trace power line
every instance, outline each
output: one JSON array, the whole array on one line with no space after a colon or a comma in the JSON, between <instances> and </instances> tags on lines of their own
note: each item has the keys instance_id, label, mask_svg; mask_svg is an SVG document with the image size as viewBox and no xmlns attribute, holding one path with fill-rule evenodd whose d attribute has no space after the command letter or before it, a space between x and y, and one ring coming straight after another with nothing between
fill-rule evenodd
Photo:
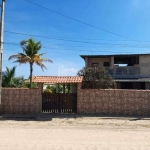
<instances>
[{"instance_id":1,"label":"power line","mask_svg":"<svg viewBox=\"0 0 150 150\"><path fill-rule=\"evenodd\" d=\"M98 45L103 43L94 42L82 41L73 40L69 40L61 38L47 37L49 36L36 35L27 33L23 33L10 31L6 31L4 32L10 33L22 35L29 36L31 36L43 38L55 40L65 41L79 43L88 43L86 44L90 43L93 44L97 44ZM107 43L108 45L110 44L108 43Z\"/></svg>"},{"instance_id":2,"label":"power line","mask_svg":"<svg viewBox=\"0 0 150 150\"><path fill-rule=\"evenodd\" d=\"M96 29L100 30L104 32L108 32L107 33L115 35L123 38L138 42L141 42L139 40L135 40L133 39L119 34L106 30L95 26L82 21L76 19L68 16L60 13L53 10L40 5L36 3L32 2L28 0L24 0L34 5L42 8L52 12L56 14L64 17L72 20L83 24Z\"/></svg>"},{"instance_id":3,"label":"power line","mask_svg":"<svg viewBox=\"0 0 150 150\"><path fill-rule=\"evenodd\" d=\"M94 41L94 40L98 41L96 40L105 41L110 41L115 42L113 41L124 42L134 42L131 40L118 40L104 39L95 39L83 38L79 38L65 37L50 37L53 38L57 38L70 39L76 39L85 40L89 40ZM4 32L11 33L17 33L18 35L18 33L13 31L9 31L5 30ZM145 42L150 42L150 41L142 41ZM25 35L27 34L23 33L21 34L25 34ZM35 34L34 36L36 36ZM29 35L29 34L28 33L28 35ZM31 35L32 37L32 34ZM37 34L37 36L38 36L38 35Z\"/></svg>"},{"instance_id":4,"label":"power line","mask_svg":"<svg viewBox=\"0 0 150 150\"><path fill-rule=\"evenodd\" d=\"M118 51L120 52L115 51L115 52L111 50L86 50L78 49L74 50L68 49L64 49L54 48L42 46L42 48L48 50L46 49L55 50L63 51L76 52L105 52L118 53L126 53L124 52L122 52ZM4 46L5 44L10 45L19 46L19 43L11 42L4 42ZM127 51L126 52L129 53L133 53L133 51L129 50Z\"/></svg>"},{"instance_id":5,"label":"power line","mask_svg":"<svg viewBox=\"0 0 150 150\"><path fill-rule=\"evenodd\" d=\"M5 31L5 32L13 34L25 35L26 36L31 36L43 38L54 40L58 40L62 41L71 42L80 43L89 44L104 45L108 45L113 46L111 45L116 46L128 46L128 44L117 44L103 43L94 42L82 41L72 40L68 40L61 38L47 37L49 36L36 35L27 33L23 33L11 31ZM130 45L131 47L136 45ZM136 46L138 46L137 44Z\"/></svg>"}]
</instances>

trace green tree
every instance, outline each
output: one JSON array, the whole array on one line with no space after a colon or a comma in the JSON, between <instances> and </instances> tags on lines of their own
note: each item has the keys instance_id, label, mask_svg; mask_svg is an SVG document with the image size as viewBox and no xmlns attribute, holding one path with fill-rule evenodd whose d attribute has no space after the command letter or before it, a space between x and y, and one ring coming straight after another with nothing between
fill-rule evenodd
<instances>
[{"instance_id":1,"label":"green tree","mask_svg":"<svg viewBox=\"0 0 150 150\"><path fill-rule=\"evenodd\" d=\"M7 67L6 66L6 71L3 71L2 74L2 87L21 87L22 83L23 83L24 79L21 75L21 77L15 77L15 74L16 68L14 65L14 67L10 69Z\"/></svg>"},{"instance_id":2,"label":"green tree","mask_svg":"<svg viewBox=\"0 0 150 150\"><path fill-rule=\"evenodd\" d=\"M105 89L114 88L115 86L115 82L111 76L104 67L84 67L84 68L78 71L77 75L79 76L83 76L82 88L93 89Z\"/></svg>"},{"instance_id":3,"label":"green tree","mask_svg":"<svg viewBox=\"0 0 150 150\"><path fill-rule=\"evenodd\" d=\"M30 88L30 83L28 82L23 82L22 86L20 87L25 88ZM32 88L38 88L38 84L36 83L32 83Z\"/></svg>"},{"instance_id":4,"label":"green tree","mask_svg":"<svg viewBox=\"0 0 150 150\"><path fill-rule=\"evenodd\" d=\"M33 64L36 64L41 67L42 70L47 69L45 65L44 66L43 61L46 61L52 63L52 60L51 60L47 58L41 58L42 55L46 53L44 53L38 54L39 50L41 50L42 46L41 42L37 42L33 39L32 38L30 39L21 41L20 45L21 45L22 48L24 53L19 53L16 55L12 55L8 58L10 59L8 60L15 59L17 60L13 62L18 62L20 64L29 63L30 67L30 89L32 85L32 78L33 68Z\"/></svg>"},{"instance_id":5,"label":"green tree","mask_svg":"<svg viewBox=\"0 0 150 150\"><path fill-rule=\"evenodd\" d=\"M49 84L46 88L47 89L49 89L53 92L51 93L56 93L56 85L52 85L50 86ZM68 93L70 91L71 93L71 86L70 88L69 84L65 84L65 93ZM59 84L58 88L58 92L61 93L63 92L63 84Z\"/></svg>"},{"instance_id":6,"label":"green tree","mask_svg":"<svg viewBox=\"0 0 150 150\"><path fill-rule=\"evenodd\" d=\"M47 90L51 90L53 92L51 93L56 93L56 85L50 85L52 86L48 85L46 88Z\"/></svg>"}]
</instances>

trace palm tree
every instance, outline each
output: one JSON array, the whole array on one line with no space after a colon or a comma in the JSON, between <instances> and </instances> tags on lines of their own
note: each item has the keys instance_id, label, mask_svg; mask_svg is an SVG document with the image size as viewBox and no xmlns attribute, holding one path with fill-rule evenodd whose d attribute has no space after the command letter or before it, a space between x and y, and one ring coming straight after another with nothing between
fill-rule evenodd
<instances>
[{"instance_id":1,"label":"palm tree","mask_svg":"<svg viewBox=\"0 0 150 150\"><path fill-rule=\"evenodd\" d=\"M16 55L12 55L8 58L10 59L8 60L15 59L17 60L13 62L17 62L21 64L28 63L30 64L30 88L32 85L32 81L33 65L34 63L41 67L42 70L47 69L45 65L44 66L43 61L46 61L52 63L52 60L45 58L41 58L42 55L46 53L44 53L38 54L39 51L42 47L41 42L35 42L35 40L31 38L31 39L21 41L20 45L21 45L22 48L24 53L19 53Z\"/></svg>"},{"instance_id":2,"label":"palm tree","mask_svg":"<svg viewBox=\"0 0 150 150\"><path fill-rule=\"evenodd\" d=\"M6 69L6 71L2 72L2 87L21 87L22 83L23 83L24 79L23 77L15 77L16 66L15 68L15 66L11 69L10 70L7 66Z\"/></svg>"}]
</instances>

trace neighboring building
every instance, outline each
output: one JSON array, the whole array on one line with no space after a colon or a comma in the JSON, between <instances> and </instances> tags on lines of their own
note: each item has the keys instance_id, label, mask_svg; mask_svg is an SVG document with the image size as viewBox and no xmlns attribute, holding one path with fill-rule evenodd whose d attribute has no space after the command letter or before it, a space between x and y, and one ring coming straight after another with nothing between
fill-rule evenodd
<instances>
[{"instance_id":1,"label":"neighboring building","mask_svg":"<svg viewBox=\"0 0 150 150\"><path fill-rule=\"evenodd\" d=\"M150 89L150 54L117 54L113 55L81 55L81 56L85 61L85 65L86 67L90 67L97 66L104 67L108 70L109 74L113 77L116 82L117 83L116 88L121 89Z\"/></svg>"}]
</instances>

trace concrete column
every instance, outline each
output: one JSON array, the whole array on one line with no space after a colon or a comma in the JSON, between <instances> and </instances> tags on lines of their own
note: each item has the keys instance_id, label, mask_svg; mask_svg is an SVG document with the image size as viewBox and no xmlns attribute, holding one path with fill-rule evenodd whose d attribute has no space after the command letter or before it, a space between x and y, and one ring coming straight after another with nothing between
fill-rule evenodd
<instances>
[{"instance_id":1,"label":"concrete column","mask_svg":"<svg viewBox=\"0 0 150 150\"><path fill-rule=\"evenodd\" d=\"M114 65L114 56L111 56L111 66L113 69Z\"/></svg>"},{"instance_id":2,"label":"concrete column","mask_svg":"<svg viewBox=\"0 0 150 150\"><path fill-rule=\"evenodd\" d=\"M42 94L43 92L43 84L45 83L38 83L38 87L41 91Z\"/></svg>"},{"instance_id":3,"label":"concrete column","mask_svg":"<svg viewBox=\"0 0 150 150\"><path fill-rule=\"evenodd\" d=\"M43 112L42 111L42 98L43 88L43 84L45 83L38 83L38 87L41 93L40 93L38 97L39 99L40 104L39 109L39 113Z\"/></svg>"},{"instance_id":4,"label":"concrete column","mask_svg":"<svg viewBox=\"0 0 150 150\"><path fill-rule=\"evenodd\" d=\"M56 84L56 93L59 93L58 87L59 89L59 84Z\"/></svg>"},{"instance_id":5,"label":"concrete column","mask_svg":"<svg viewBox=\"0 0 150 150\"><path fill-rule=\"evenodd\" d=\"M72 93L77 93L77 84L72 84Z\"/></svg>"},{"instance_id":6,"label":"concrete column","mask_svg":"<svg viewBox=\"0 0 150 150\"><path fill-rule=\"evenodd\" d=\"M85 57L85 67L88 67L88 57Z\"/></svg>"}]
</instances>

